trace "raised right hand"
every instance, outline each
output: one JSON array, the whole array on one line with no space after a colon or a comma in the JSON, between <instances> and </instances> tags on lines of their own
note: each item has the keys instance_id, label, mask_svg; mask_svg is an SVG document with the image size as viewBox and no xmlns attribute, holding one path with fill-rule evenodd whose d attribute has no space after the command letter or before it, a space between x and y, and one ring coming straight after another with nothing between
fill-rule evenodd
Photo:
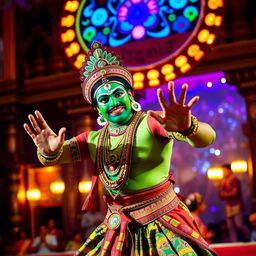
<instances>
[{"instance_id":1,"label":"raised right hand","mask_svg":"<svg viewBox=\"0 0 256 256\"><path fill-rule=\"evenodd\" d=\"M25 130L32 139L35 144L40 152L46 155L53 155L57 153L63 145L64 141L66 128L64 128L64 127L60 129L58 135L56 135L48 125L39 111L35 111L35 114L36 118L31 114L28 115L28 118L31 124L32 128L26 123L23 125Z\"/></svg>"}]
</instances>

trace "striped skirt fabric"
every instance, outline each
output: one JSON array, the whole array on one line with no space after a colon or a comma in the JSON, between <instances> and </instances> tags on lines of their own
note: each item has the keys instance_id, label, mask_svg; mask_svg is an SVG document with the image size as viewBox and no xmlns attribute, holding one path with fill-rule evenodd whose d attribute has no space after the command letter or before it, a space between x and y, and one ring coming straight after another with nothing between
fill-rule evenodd
<instances>
[{"instance_id":1,"label":"striped skirt fabric","mask_svg":"<svg viewBox=\"0 0 256 256\"><path fill-rule=\"evenodd\" d=\"M209 251L205 249L201 248L194 244L190 244L190 243L183 239L178 235L167 229L159 220L156 220L142 227L136 229L131 233L133 242L134 250L134 256L169 256L173 255L184 256L194 256L198 255L203 256L212 256L213 254ZM107 230L107 226L104 224L102 224L97 227L84 244L79 250L78 255L81 256L93 256L100 255L101 247L104 241L104 236ZM124 251L123 256L128 256L132 254L130 254L131 244L125 253ZM110 252L107 256L111 256Z\"/></svg>"}]
</instances>

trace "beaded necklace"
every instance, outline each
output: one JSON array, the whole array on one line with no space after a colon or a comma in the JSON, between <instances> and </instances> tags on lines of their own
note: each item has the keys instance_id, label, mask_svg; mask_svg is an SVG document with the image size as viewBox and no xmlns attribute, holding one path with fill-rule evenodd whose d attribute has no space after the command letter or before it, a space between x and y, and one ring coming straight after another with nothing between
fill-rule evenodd
<instances>
[{"instance_id":1,"label":"beaded necklace","mask_svg":"<svg viewBox=\"0 0 256 256\"><path fill-rule=\"evenodd\" d=\"M124 126L114 127L109 126L109 131L110 135L114 136L118 136L124 134L126 131L128 127L128 125L122 125Z\"/></svg>"},{"instance_id":2,"label":"beaded necklace","mask_svg":"<svg viewBox=\"0 0 256 256\"><path fill-rule=\"evenodd\" d=\"M113 193L112 194L111 190L116 190L120 191L123 187L128 179L129 174L131 165L133 144L137 127L141 118L143 114L142 112L136 112L132 118L131 122L126 130L120 143L113 149L117 149L121 145L120 151L115 153L109 147L110 136L108 126L110 125L107 125L102 129L100 133L97 147L96 158L97 167L99 172L99 176L103 184L108 190L111 196L114 198L118 195Z\"/></svg>"}]
</instances>

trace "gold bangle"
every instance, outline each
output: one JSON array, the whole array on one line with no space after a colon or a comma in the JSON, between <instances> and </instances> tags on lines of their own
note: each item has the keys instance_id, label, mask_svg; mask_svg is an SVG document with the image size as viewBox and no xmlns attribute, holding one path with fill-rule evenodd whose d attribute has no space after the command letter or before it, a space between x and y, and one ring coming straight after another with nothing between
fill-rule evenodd
<instances>
[{"instance_id":1,"label":"gold bangle","mask_svg":"<svg viewBox=\"0 0 256 256\"><path fill-rule=\"evenodd\" d=\"M199 128L199 123L196 117L192 115L191 116L191 120L193 127L193 128L190 132L190 133L185 136L178 132L173 132L174 136L178 136L177 137L185 139L191 136L196 134Z\"/></svg>"},{"instance_id":2,"label":"gold bangle","mask_svg":"<svg viewBox=\"0 0 256 256\"><path fill-rule=\"evenodd\" d=\"M41 162L47 164L55 163L60 157L62 154L63 150L63 146L62 146L58 153L57 153L55 158L49 159L48 159L42 155L40 151L37 148L37 154L38 158L40 161Z\"/></svg>"}]
</instances>

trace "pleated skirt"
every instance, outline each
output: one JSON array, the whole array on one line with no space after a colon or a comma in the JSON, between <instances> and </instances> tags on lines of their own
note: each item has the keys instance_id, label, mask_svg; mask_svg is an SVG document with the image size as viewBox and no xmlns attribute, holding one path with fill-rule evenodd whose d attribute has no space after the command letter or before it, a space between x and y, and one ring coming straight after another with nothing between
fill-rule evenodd
<instances>
[{"instance_id":1,"label":"pleated skirt","mask_svg":"<svg viewBox=\"0 0 256 256\"><path fill-rule=\"evenodd\" d=\"M122 254L125 256L130 256L131 254L131 247L133 247L133 253L132 255L137 256L177 256L210 256L214 255L208 250L198 246L197 244L189 242L185 240L180 236L167 228L166 228L158 219L142 227L135 229L131 232L132 241L133 245L128 243L127 250ZM79 256L93 256L100 255L101 248L103 244L105 234L107 230L107 226L104 224L100 224L89 237L84 244L79 250ZM107 255L111 256L111 252Z\"/></svg>"}]
</instances>

